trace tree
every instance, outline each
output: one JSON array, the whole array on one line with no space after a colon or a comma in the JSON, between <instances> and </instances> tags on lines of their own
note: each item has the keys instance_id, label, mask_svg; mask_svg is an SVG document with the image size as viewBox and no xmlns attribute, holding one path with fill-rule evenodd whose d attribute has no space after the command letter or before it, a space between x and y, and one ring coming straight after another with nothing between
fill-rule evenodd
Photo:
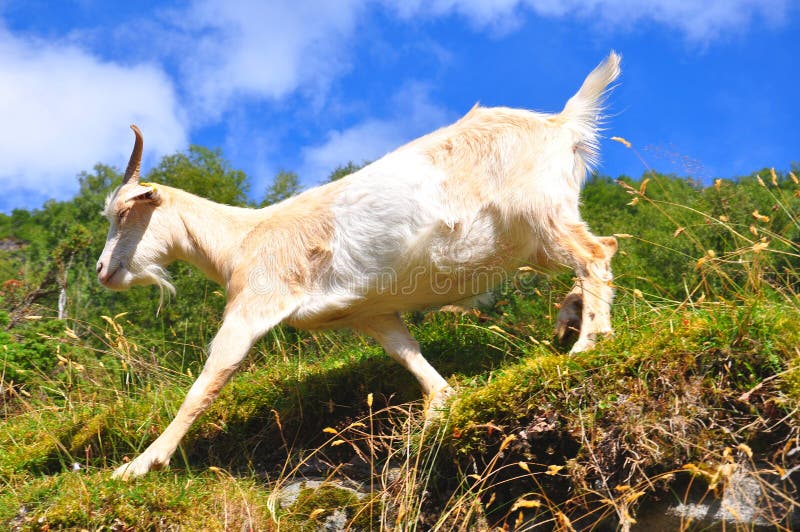
<instances>
[{"instance_id":1,"label":"tree","mask_svg":"<svg viewBox=\"0 0 800 532\"><path fill-rule=\"evenodd\" d=\"M276 175L273 179L272 184L268 187L264 198L258 206L263 207L277 203L297 194L300 190L299 179L297 173L281 170Z\"/></svg>"},{"instance_id":2,"label":"tree","mask_svg":"<svg viewBox=\"0 0 800 532\"><path fill-rule=\"evenodd\" d=\"M232 169L228 161L223 158L219 149L213 150L199 146L191 145L187 152L166 156L161 161L158 166L149 172L146 179L185 190L216 202L231 205L243 206L247 204L247 195L248 187L245 172Z\"/></svg>"},{"instance_id":3,"label":"tree","mask_svg":"<svg viewBox=\"0 0 800 532\"><path fill-rule=\"evenodd\" d=\"M92 173L84 172L78 175L80 190L73 200L76 207L76 215L81 222L87 224L101 224L105 227L105 221L98 214L104 207L106 198L121 182L122 176L115 168L102 164L96 164Z\"/></svg>"},{"instance_id":4,"label":"tree","mask_svg":"<svg viewBox=\"0 0 800 532\"><path fill-rule=\"evenodd\" d=\"M369 161L365 161L359 165L350 161L345 165L341 165L336 168L329 174L327 182L332 182L340 179L361 169L369 164Z\"/></svg>"}]
</instances>

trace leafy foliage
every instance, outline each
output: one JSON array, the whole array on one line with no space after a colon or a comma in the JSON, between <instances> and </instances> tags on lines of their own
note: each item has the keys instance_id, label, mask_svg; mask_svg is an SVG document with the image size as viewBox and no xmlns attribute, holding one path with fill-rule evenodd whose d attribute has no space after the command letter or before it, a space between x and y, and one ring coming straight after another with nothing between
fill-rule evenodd
<instances>
[{"instance_id":1,"label":"leafy foliage","mask_svg":"<svg viewBox=\"0 0 800 532\"><path fill-rule=\"evenodd\" d=\"M59 361L57 357L61 354L61 347L58 342L54 340L52 335L60 333L62 329L61 325L55 320L42 320L32 316L24 323L11 330L5 330L9 324L10 320L7 311L0 310L0 374L5 382L22 383L35 379L40 376L51 374Z\"/></svg>"},{"instance_id":2,"label":"leafy foliage","mask_svg":"<svg viewBox=\"0 0 800 532\"><path fill-rule=\"evenodd\" d=\"M180 153L164 157L158 166L149 172L147 180L179 188L223 204L243 206L248 204L247 196L248 186L245 173L231 168L229 163L222 158L220 150L212 150L200 146L192 145L186 153Z\"/></svg>"},{"instance_id":3,"label":"leafy foliage","mask_svg":"<svg viewBox=\"0 0 800 532\"><path fill-rule=\"evenodd\" d=\"M264 198L260 204L263 207L277 203L286 199L299 193L301 189L298 175L293 172L289 172L281 170L274 178L272 183L267 190Z\"/></svg>"},{"instance_id":4,"label":"leafy foliage","mask_svg":"<svg viewBox=\"0 0 800 532\"><path fill-rule=\"evenodd\" d=\"M332 171L329 175L327 179L328 182L336 181L361 169L369 164L369 162L365 161L361 164L356 164L351 161L350 160L347 164L339 166Z\"/></svg>"}]
</instances>

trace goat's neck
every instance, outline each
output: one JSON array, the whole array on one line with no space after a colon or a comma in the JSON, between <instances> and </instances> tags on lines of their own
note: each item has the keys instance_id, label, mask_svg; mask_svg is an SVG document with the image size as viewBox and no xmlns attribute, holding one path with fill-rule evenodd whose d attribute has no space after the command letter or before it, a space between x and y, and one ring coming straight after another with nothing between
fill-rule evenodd
<instances>
[{"instance_id":1,"label":"goat's neck","mask_svg":"<svg viewBox=\"0 0 800 532\"><path fill-rule=\"evenodd\" d=\"M254 224L252 219L258 211L219 204L194 196L189 200L187 192L175 196L175 205L182 228L174 245L175 258L186 261L199 269L210 279L224 287L229 280L236 261L235 250L239 248L243 236L247 233L246 226Z\"/></svg>"}]
</instances>

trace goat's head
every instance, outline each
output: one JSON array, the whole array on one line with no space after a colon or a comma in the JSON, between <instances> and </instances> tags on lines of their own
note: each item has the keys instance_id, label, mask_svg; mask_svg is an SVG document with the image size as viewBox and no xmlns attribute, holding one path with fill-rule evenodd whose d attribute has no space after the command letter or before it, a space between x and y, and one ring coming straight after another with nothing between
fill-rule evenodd
<instances>
[{"instance_id":1,"label":"goat's head","mask_svg":"<svg viewBox=\"0 0 800 532\"><path fill-rule=\"evenodd\" d=\"M105 287L115 290L123 290L135 285L155 284L172 291L164 266L171 260L170 251L173 234L170 228L170 216L161 206L164 201L162 193L156 185L139 181L143 144L142 134L134 124L132 128L136 137L134 146L122 184L108 196L103 213L109 220L110 226L105 246L96 265L96 269L99 280Z\"/></svg>"}]
</instances>

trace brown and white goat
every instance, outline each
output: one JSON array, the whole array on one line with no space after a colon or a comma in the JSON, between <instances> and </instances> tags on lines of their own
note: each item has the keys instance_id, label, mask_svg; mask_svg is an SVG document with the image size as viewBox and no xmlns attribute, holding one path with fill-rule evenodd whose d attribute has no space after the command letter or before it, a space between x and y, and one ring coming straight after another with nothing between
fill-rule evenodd
<instances>
[{"instance_id":1,"label":"brown and white goat","mask_svg":"<svg viewBox=\"0 0 800 532\"><path fill-rule=\"evenodd\" d=\"M171 290L164 267L175 260L188 261L226 289L227 299L223 322L210 347L206 364L170 425L139 457L115 470L114 476L133 477L166 465L193 421L211 404L257 339L281 322L305 329L348 327L374 337L390 355L416 376L425 395L436 403L450 389L446 380L425 360L399 313L462 301L488 291L522 264L534 264L548 268L564 265L574 268L578 281L559 316L560 334L569 326L580 330L573 352L591 348L599 335L611 333L610 306L613 295L610 260L616 250L616 239L594 237L579 216L579 191L598 152L598 120L607 86L619 75L619 56L613 52L588 77L560 114L545 114L516 109L475 107L456 123L419 138L349 176L259 210L220 205L174 188L138 181L143 142L139 129L132 126L137 137L122 185L111 194L104 212L111 223L107 241L96 267L99 281L108 288L120 290L139 284L158 284Z\"/></svg>"}]
</instances>

